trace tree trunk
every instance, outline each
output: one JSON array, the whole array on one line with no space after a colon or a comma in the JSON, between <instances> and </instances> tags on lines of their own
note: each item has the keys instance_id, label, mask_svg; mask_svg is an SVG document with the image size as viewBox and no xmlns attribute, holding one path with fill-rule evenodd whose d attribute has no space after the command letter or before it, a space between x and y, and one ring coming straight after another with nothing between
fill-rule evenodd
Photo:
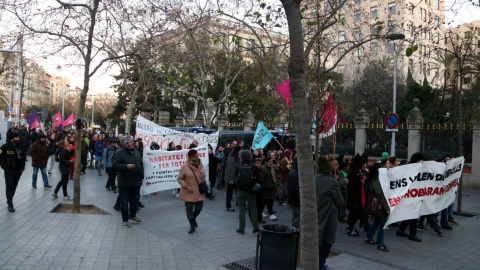
<instances>
[{"instance_id":1,"label":"tree trunk","mask_svg":"<svg viewBox=\"0 0 480 270\"><path fill-rule=\"evenodd\" d=\"M313 178L313 167L310 138L309 123L309 118L304 116L309 115L305 81L305 60L303 32L301 18L300 6L301 0L282 0L288 23L290 40L290 62L288 67L288 71L290 79L290 85L294 108L293 112L295 123L295 130L297 147L300 194L301 202L300 208L301 238L301 265L302 269L315 270L319 268L319 249L317 225L316 199L315 186Z\"/></svg>"},{"instance_id":2,"label":"tree trunk","mask_svg":"<svg viewBox=\"0 0 480 270\"><path fill-rule=\"evenodd\" d=\"M137 89L135 89L135 90L130 97L130 101L128 107L127 106L126 116L125 133L129 135L130 135L131 124L133 112L136 105L137 91Z\"/></svg>"}]
</instances>

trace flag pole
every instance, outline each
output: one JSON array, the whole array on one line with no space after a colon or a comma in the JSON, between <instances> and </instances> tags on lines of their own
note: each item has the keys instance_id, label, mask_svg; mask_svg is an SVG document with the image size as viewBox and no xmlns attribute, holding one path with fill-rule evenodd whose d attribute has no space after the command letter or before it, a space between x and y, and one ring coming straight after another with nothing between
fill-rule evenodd
<instances>
[{"instance_id":1,"label":"flag pole","mask_svg":"<svg viewBox=\"0 0 480 270\"><path fill-rule=\"evenodd\" d=\"M283 149L282 145L283 143L284 137L286 132L285 131L286 127L285 129L288 120L289 108L287 107L286 115L285 118L285 122L283 127L283 131L282 138L280 146L282 147L282 151Z\"/></svg>"},{"instance_id":2,"label":"flag pole","mask_svg":"<svg viewBox=\"0 0 480 270\"><path fill-rule=\"evenodd\" d=\"M279 145L282 150L284 150L284 149L281 143L274 137L273 138Z\"/></svg>"},{"instance_id":3,"label":"flag pole","mask_svg":"<svg viewBox=\"0 0 480 270\"><path fill-rule=\"evenodd\" d=\"M337 134L337 123L335 123L334 128L335 126L335 130L333 136L333 154L335 160L336 158L336 150ZM337 173L337 166L334 166L334 175L338 174Z\"/></svg>"}]
</instances>

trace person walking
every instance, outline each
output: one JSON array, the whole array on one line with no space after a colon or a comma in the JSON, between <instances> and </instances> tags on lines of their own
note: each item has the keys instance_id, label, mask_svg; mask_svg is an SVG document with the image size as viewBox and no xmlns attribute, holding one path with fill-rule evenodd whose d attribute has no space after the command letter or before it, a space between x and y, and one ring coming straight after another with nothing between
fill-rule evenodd
<instances>
[{"instance_id":1,"label":"person walking","mask_svg":"<svg viewBox=\"0 0 480 270\"><path fill-rule=\"evenodd\" d=\"M319 269L327 269L326 260L330 252L332 245L337 241L335 240L338 218L338 209L344 205L343 197L337 181L331 173L332 169L330 162L323 156L318 157L317 170L318 174L314 177L317 202L318 235L319 251Z\"/></svg>"},{"instance_id":2,"label":"person walking","mask_svg":"<svg viewBox=\"0 0 480 270\"><path fill-rule=\"evenodd\" d=\"M364 189L365 177L361 169L365 162L361 156L357 154L352 160L351 166L347 176L348 181L347 188L349 202L350 206L349 210L348 221L347 234L351 236L359 236L359 233L355 226L356 221L361 219L362 209L366 204L365 191Z\"/></svg>"},{"instance_id":3,"label":"person walking","mask_svg":"<svg viewBox=\"0 0 480 270\"><path fill-rule=\"evenodd\" d=\"M122 139L123 148L116 152L113 158L113 168L117 173L118 188L122 218L122 222L125 227L129 229L130 225L128 222L130 220L138 224L142 221L136 217L136 213L140 196L140 189L144 176L143 162L140 154L134 147L134 138L131 136L124 136Z\"/></svg>"},{"instance_id":4,"label":"person walking","mask_svg":"<svg viewBox=\"0 0 480 270\"><path fill-rule=\"evenodd\" d=\"M69 178L71 171L71 164L75 162L75 160L70 158L74 155L74 151L71 148L71 146L68 141L65 139L58 142L58 147L59 168L61 175L61 180L57 185L51 197L58 198L58 193L61 187L64 195L63 200L67 201L72 200L68 194L67 189Z\"/></svg>"},{"instance_id":5,"label":"person walking","mask_svg":"<svg viewBox=\"0 0 480 270\"><path fill-rule=\"evenodd\" d=\"M262 167L263 174L264 178L264 182L263 193L264 200L263 204L259 207L258 211L261 211L263 214L263 208L267 207L268 214L270 215L269 220L273 221L277 220L273 206L275 198L278 180L277 175L277 169L274 163L274 156L267 156L265 159L265 163Z\"/></svg>"},{"instance_id":6,"label":"person walking","mask_svg":"<svg viewBox=\"0 0 480 270\"><path fill-rule=\"evenodd\" d=\"M20 138L19 142L19 146L21 150L23 158L24 158L26 162L27 157L28 149L28 148L30 144L30 135L26 129L26 128L23 124L18 131L19 138Z\"/></svg>"},{"instance_id":7,"label":"person walking","mask_svg":"<svg viewBox=\"0 0 480 270\"><path fill-rule=\"evenodd\" d=\"M107 183L106 184L106 188L108 191L112 191L117 194L117 188L115 184L116 172L113 167L112 157L117 149L117 143L118 143L117 139L113 138L109 140L109 145L104 150L102 162L108 175Z\"/></svg>"},{"instance_id":8,"label":"person walking","mask_svg":"<svg viewBox=\"0 0 480 270\"><path fill-rule=\"evenodd\" d=\"M292 161L291 159L293 154L293 150L287 149L284 153L284 157L280 160L279 165L279 169L280 175L279 179L280 185L280 194L278 194L279 198L279 205L283 206L287 206L286 200L287 202L287 182L288 176L292 168Z\"/></svg>"},{"instance_id":9,"label":"person walking","mask_svg":"<svg viewBox=\"0 0 480 270\"><path fill-rule=\"evenodd\" d=\"M259 233L256 199L256 195L252 193L252 188L256 183L256 179L253 174L253 166L255 166L251 164L251 152L247 150L243 150L240 152L241 166L239 169L239 175L237 181L238 196L239 212L239 229L236 230L236 232L243 235L245 228L245 214L246 204L248 201L248 207L250 214L251 221L253 228L253 233Z\"/></svg>"},{"instance_id":10,"label":"person walking","mask_svg":"<svg viewBox=\"0 0 480 270\"><path fill-rule=\"evenodd\" d=\"M4 174L6 189L6 196L8 208L8 211L15 212L15 209L13 203L13 198L15 194L16 189L21 176L25 168L25 160L20 149L19 142L20 138L17 132L13 131L8 134L7 138L7 142L1 146L0 151L0 167L4 170Z\"/></svg>"},{"instance_id":11,"label":"person walking","mask_svg":"<svg viewBox=\"0 0 480 270\"><path fill-rule=\"evenodd\" d=\"M40 134L37 139L32 145L30 149L28 154L32 157L32 165L33 169L32 180L32 187L36 189L37 187L37 181L38 171L40 170L44 184L44 189L48 189L53 186L49 185L46 169L49 157L49 151L48 146L46 142L46 137L44 134Z\"/></svg>"},{"instance_id":12,"label":"person walking","mask_svg":"<svg viewBox=\"0 0 480 270\"><path fill-rule=\"evenodd\" d=\"M48 158L46 170L48 175L54 174L52 172L55 156L55 152L56 152L58 147L54 132L53 134L52 132L47 138L48 152L49 157Z\"/></svg>"},{"instance_id":13,"label":"person walking","mask_svg":"<svg viewBox=\"0 0 480 270\"><path fill-rule=\"evenodd\" d=\"M106 147L106 145L103 139L103 135L101 134L100 134L97 141L95 143L95 158L97 171L99 176L102 176L102 166L103 168L102 162L103 156L103 152Z\"/></svg>"},{"instance_id":14,"label":"person walking","mask_svg":"<svg viewBox=\"0 0 480 270\"><path fill-rule=\"evenodd\" d=\"M300 230L300 197L299 186L298 165L296 157L292 159L292 169L288 175L287 186L287 198L288 203L292 210L292 226Z\"/></svg>"},{"instance_id":15,"label":"person walking","mask_svg":"<svg viewBox=\"0 0 480 270\"><path fill-rule=\"evenodd\" d=\"M242 147L235 145L232 150L229 154L226 165L225 180L227 188L226 205L227 211L232 212L236 210L232 208L231 203L234 191L236 191L236 184L238 176L238 171L240 167L240 160L239 153Z\"/></svg>"},{"instance_id":16,"label":"person walking","mask_svg":"<svg viewBox=\"0 0 480 270\"><path fill-rule=\"evenodd\" d=\"M185 202L186 214L188 220L190 224L189 234L193 233L198 225L196 219L203 207L203 202L205 199L205 194L200 193L199 184L206 181L204 167L198 155L197 150L191 149L187 154L187 161L181 168L177 180L181 187L180 189L179 198Z\"/></svg>"},{"instance_id":17,"label":"person walking","mask_svg":"<svg viewBox=\"0 0 480 270\"><path fill-rule=\"evenodd\" d=\"M86 174L86 170L88 162L88 145L86 141L85 140L85 135L81 135L81 170L80 174Z\"/></svg>"}]
</instances>

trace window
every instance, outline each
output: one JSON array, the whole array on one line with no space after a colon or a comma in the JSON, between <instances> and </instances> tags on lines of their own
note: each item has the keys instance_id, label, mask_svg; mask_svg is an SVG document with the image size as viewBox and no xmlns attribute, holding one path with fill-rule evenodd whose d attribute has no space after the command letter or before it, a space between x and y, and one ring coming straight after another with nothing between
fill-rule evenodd
<instances>
[{"instance_id":1,"label":"window","mask_svg":"<svg viewBox=\"0 0 480 270\"><path fill-rule=\"evenodd\" d=\"M326 34L324 40L325 38L325 45L329 46L330 44L330 34Z\"/></svg>"},{"instance_id":2,"label":"window","mask_svg":"<svg viewBox=\"0 0 480 270\"><path fill-rule=\"evenodd\" d=\"M430 40L431 36L430 35L430 31L428 31L427 34L427 39Z\"/></svg>"},{"instance_id":3,"label":"window","mask_svg":"<svg viewBox=\"0 0 480 270\"><path fill-rule=\"evenodd\" d=\"M470 31L466 31L465 33L464 31L464 38L468 39L469 37L470 39L471 33Z\"/></svg>"},{"instance_id":4,"label":"window","mask_svg":"<svg viewBox=\"0 0 480 270\"><path fill-rule=\"evenodd\" d=\"M423 20L426 21L427 19L427 13L425 9L423 9Z\"/></svg>"},{"instance_id":5,"label":"window","mask_svg":"<svg viewBox=\"0 0 480 270\"><path fill-rule=\"evenodd\" d=\"M371 54L375 55L378 54L378 47L376 43L375 42L371 42L373 43L370 43L370 50Z\"/></svg>"},{"instance_id":6,"label":"window","mask_svg":"<svg viewBox=\"0 0 480 270\"><path fill-rule=\"evenodd\" d=\"M395 14L396 12L396 4L394 1L393 3L389 3L388 6L389 14Z\"/></svg>"},{"instance_id":7,"label":"window","mask_svg":"<svg viewBox=\"0 0 480 270\"><path fill-rule=\"evenodd\" d=\"M339 59L340 58L345 54L345 49L339 49L338 52Z\"/></svg>"},{"instance_id":8,"label":"window","mask_svg":"<svg viewBox=\"0 0 480 270\"><path fill-rule=\"evenodd\" d=\"M355 4L360 4L361 2L361 0L355 0L355 2L354 0Z\"/></svg>"},{"instance_id":9,"label":"window","mask_svg":"<svg viewBox=\"0 0 480 270\"><path fill-rule=\"evenodd\" d=\"M318 8L314 7L312 9L311 15L312 13L312 16L316 17L318 13L317 14L317 9Z\"/></svg>"},{"instance_id":10,"label":"window","mask_svg":"<svg viewBox=\"0 0 480 270\"><path fill-rule=\"evenodd\" d=\"M377 18L378 16L377 7L372 7L371 10L371 18Z\"/></svg>"},{"instance_id":11,"label":"window","mask_svg":"<svg viewBox=\"0 0 480 270\"><path fill-rule=\"evenodd\" d=\"M436 33L434 39L434 40L437 44L439 41L439 35L440 34Z\"/></svg>"},{"instance_id":12,"label":"window","mask_svg":"<svg viewBox=\"0 0 480 270\"><path fill-rule=\"evenodd\" d=\"M354 56L359 57L361 56L361 49L360 48L356 48L354 52Z\"/></svg>"},{"instance_id":13,"label":"window","mask_svg":"<svg viewBox=\"0 0 480 270\"><path fill-rule=\"evenodd\" d=\"M325 11L327 12L331 10L330 4L327 2L325 5Z\"/></svg>"},{"instance_id":14,"label":"window","mask_svg":"<svg viewBox=\"0 0 480 270\"><path fill-rule=\"evenodd\" d=\"M339 19L344 22L346 22L346 18L344 14L343 14L341 15L340 15Z\"/></svg>"},{"instance_id":15,"label":"window","mask_svg":"<svg viewBox=\"0 0 480 270\"><path fill-rule=\"evenodd\" d=\"M342 65L341 65L337 67L337 71L338 73L342 73L342 75L345 71L345 67Z\"/></svg>"},{"instance_id":16,"label":"window","mask_svg":"<svg viewBox=\"0 0 480 270\"><path fill-rule=\"evenodd\" d=\"M379 34L378 30L378 26L374 25L371 29L371 34L374 35L378 35Z\"/></svg>"},{"instance_id":17,"label":"window","mask_svg":"<svg viewBox=\"0 0 480 270\"><path fill-rule=\"evenodd\" d=\"M414 71L414 68L413 59L409 59L409 68L411 73L415 72Z\"/></svg>"},{"instance_id":18,"label":"window","mask_svg":"<svg viewBox=\"0 0 480 270\"><path fill-rule=\"evenodd\" d=\"M388 44L388 51L390 52L394 52L395 48L395 44L394 41L389 41Z\"/></svg>"},{"instance_id":19,"label":"window","mask_svg":"<svg viewBox=\"0 0 480 270\"><path fill-rule=\"evenodd\" d=\"M354 37L356 40L360 40L361 38L361 31L358 27L357 29L354 29Z\"/></svg>"},{"instance_id":20,"label":"window","mask_svg":"<svg viewBox=\"0 0 480 270\"><path fill-rule=\"evenodd\" d=\"M431 14L429 11L428 16L428 23L432 22L431 21Z\"/></svg>"},{"instance_id":21,"label":"window","mask_svg":"<svg viewBox=\"0 0 480 270\"><path fill-rule=\"evenodd\" d=\"M439 26L439 17L437 16L436 15L434 19L435 21L435 25L438 26Z\"/></svg>"},{"instance_id":22,"label":"window","mask_svg":"<svg viewBox=\"0 0 480 270\"><path fill-rule=\"evenodd\" d=\"M359 22L361 19L361 11L358 11L354 13L354 20L355 22Z\"/></svg>"},{"instance_id":23,"label":"window","mask_svg":"<svg viewBox=\"0 0 480 270\"><path fill-rule=\"evenodd\" d=\"M408 22L407 24L408 30L408 32L413 33L413 23L412 22Z\"/></svg>"},{"instance_id":24,"label":"window","mask_svg":"<svg viewBox=\"0 0 480 270\"><path fill-rule=\"evenodd\" d=\"M422 20L423 18L423 9L421 8L419 8L419 16Z\"/></svg>"},{"instance_id":25,"label":"window","mask_svg":"<svg viewBox=\"0 0 480 270\"><path fill-rule=\"evenodd\" d=\"M393 33L397 33L396 25L396 21L392 21L394 22L389 22L390 32Z\"/></svg>"},{"instance_id":26,"label":"window","mask_svg":"<svg viewBox=\"0 0 480 270\"><path fill-rule=\"evenodd\" d=\"M341 31L343 32L339 32L338 39L339 42L341 42L345 41L345 32Z\"/></svg>"},{"instance_id":27,"label":"window","mask_svg":"<svg viewBox=\"0 0 480 270\"><path fill-rule=\"evenodd\" d=\"M439 10L439 6L440 0L434 0L436 1L435 6L437 10Z\"/></svg>"},{"instance_id":28,"label":"window","mask_svg":"<svg viewBox=\"0 0 480 270\"><path fill-rule=\"evenodd\" d=\"M464 77L464 84L468 84L467 85L471 84L471 78L469 77Z\"/></svg>"},{"instance_id":29,"label":"window","mask_svg":"<svg viewBox=\"0 0 480 270\"><path fill-rule=\"evenodd\" d=\"M358 63L354 63L354 73L358 74L359 72L360 74L360 65Z\"/></svg>"}]
</instances>

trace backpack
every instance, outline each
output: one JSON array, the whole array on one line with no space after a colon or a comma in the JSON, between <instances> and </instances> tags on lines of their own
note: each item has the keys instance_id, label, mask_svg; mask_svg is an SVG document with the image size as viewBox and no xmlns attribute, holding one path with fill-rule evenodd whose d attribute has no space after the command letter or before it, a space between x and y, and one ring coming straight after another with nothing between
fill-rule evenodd
<instances>
[{"instance_id":1,"label":"backpack","mask_svg":"<svg viewBox=\"0 0 480 270\"><path fill-rule=\"evenodd\" d=\"M254 177L253 174L250 164L243 164L240 168L238 174L237 186L239 190L244 191L251 191L256 182Z\"/></svg>"},{"instance_id":2,"label":"backpack","mask_svg":"<svg viewBox=\"0 0 480 270\"><path fill-rule=\"evenodd\" d=\"M59 150L57 149L55 153L55 162L59 162Z\"/></svg>"}]
</instances>

